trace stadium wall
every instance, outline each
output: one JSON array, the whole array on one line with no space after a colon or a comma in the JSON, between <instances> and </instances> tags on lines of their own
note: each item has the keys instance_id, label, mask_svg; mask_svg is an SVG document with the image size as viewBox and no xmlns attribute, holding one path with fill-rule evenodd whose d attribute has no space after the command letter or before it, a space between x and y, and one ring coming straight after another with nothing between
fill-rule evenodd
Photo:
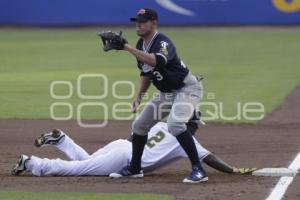
<instances>
[{"instance_id":1,"label":"stadium wall","mask_svg":"<svg viewBox=\"0 0 300 200\"><path fill-rule=\"evenodd\" d=\"M142 7L148 7L156 9L159 13L160 23L166 25L236 25L240 24L253 25L270 25L300 24L300 0L111 0L107 1L101 0L0 0L0 25L44 25L48 26L81 25L106 24L126 25L130 23L128 19L135 14L138 9Z\"/></svg>"}]
</instances>

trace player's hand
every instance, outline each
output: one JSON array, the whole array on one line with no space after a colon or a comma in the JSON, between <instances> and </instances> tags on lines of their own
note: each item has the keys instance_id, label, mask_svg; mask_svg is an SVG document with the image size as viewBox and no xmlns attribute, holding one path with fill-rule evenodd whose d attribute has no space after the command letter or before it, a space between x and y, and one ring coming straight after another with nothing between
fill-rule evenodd
<instances>
[{"instance_id":1,"label":"player's hand","mask_svg":"<svg viewBox=\"0 0 300 200\"><path fill-rule=\"evenodd\" d=\"M124 49L122 50L128 51L132 48L128 43L125 43L124 45Z\"/></svg>"},{"instance_id":2,"label":"player's hand","mask_svg":"<svg viewBox=\"0 0 300 200\"><path fill-rule=\"evenodd\" d=\"M136 113L137 110L139 106L141 101L139 99L135 99L132 104L132 112L135 113Z\"/></svg>"}]
</instances>

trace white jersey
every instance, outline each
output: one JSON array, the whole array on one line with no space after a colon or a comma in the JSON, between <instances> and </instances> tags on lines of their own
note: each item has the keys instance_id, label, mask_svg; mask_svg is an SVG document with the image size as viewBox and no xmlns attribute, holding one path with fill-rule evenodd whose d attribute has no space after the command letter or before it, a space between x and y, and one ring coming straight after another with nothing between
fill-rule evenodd
<instances>
[{"instance_id":1,"label":"white jersey","mask_svg":"<svg viewBox=\"0 0 300 200\"><path fill-rule=\"evenodd\" d=\"M142 167L144 171L148 171L156 169L180 158L187 157L187 155L180 145L176 138L168 132L167 124L163 122L159 122L152 128L148 134L148 140L146 145L144 151L142 158ZM209 154L211 153L201 146L199 142L194 138L195 143L198 153L200 161Z\"/></svg>"},{"instance_id":2,"label":"white jersey","mask_svg":"<svg viewBox=\"0 0 300 200\"><path fill-rule=\"evenodd\" d=\"M33 155L31 158L26 164L27 169L34 175L39 176L51 175L60 176L93 176L108 175L111 173L121 170L122 168L130 163L132 151L131 141L120 139L112 142L90 155L81 147L77 144L69 137L66 135L60 143L53 146L64 152L69 157L70 161L67 161L59 159L48 159L46 158L42 159ZM150 130L146 147L145 147L142 159L142 168L146 171L154 170L175 160L187 156L175 137L167 131L167 123L159 122ZM197 142L195 138L194 138L200 160L210 153Z\"/></svg>"}]
</instances>

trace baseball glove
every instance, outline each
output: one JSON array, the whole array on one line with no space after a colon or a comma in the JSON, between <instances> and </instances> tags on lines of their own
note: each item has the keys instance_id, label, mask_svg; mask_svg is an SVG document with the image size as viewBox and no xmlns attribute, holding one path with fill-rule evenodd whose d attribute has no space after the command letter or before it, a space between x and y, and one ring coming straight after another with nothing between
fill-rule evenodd
<instances>
[{"instance_id":1,"label":"baseball glove","mask_svg":"<svg viewBox=\"0 0 300 200\"><path fill-rule=\"evenodd\" d=\"M252 172L256 171L258 169L256 168L234 168L233 170L233 174L241 175L252 174Z\"/></svg>"},{"instance_id":2,"label":"baseball glove","mask_svg":"<svg viewBox=\"0 0 300 200\"><path fill-rule=\"evenodd\" d=\"M101 37L103 44L103 50L106 52L112 50L123 50L126 43L128 43L126 39L122 37L122 31L118 34L114 32L110 31L102 31L104 32L99 32L98 35L99 36Z\"/></svg>"}]
</instances>

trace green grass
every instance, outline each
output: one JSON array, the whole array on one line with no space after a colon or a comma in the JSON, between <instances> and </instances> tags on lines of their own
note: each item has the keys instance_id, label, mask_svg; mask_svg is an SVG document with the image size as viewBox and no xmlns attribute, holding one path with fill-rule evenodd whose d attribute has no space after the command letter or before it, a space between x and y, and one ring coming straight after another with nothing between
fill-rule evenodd
<instances>
[{"instance_id":1,"label":"green grass","mask_svg":"<svg viewBox=\"0 0 300 200\"><path fill-rule=\"evenodd\" d=\"M98 193L85 193L58 192L54 192L56 193L48 192L39 193L35 192L0 192L0 199L11 200L42 200L40 199L47 200L58 200L62 199L67 200L141 200L139 199L148 200L172 200L175 199L171 196L166 195L146 194L120 194Z\"/></svg>"},{"instance_id":2,"label":"green grass","mask_svg":"<svg viewBox=\"0 0 300 200\"><path fill-rule=\"evenodd\" d=\"M28 118L33 119L50 118L49 106L54 102L70 102L74 110L74 119L76 115L76 109L78 104L86 101L79 98L76 91L76 81L79 75L87 73L98 73L105 74L109 80L108 98L100 100L92 100L92 102L102 102L108 104L109 118L113 118L112 105L120 100L112 97L112 84L118 80L129 80L136 84L138 83L138 71L133 57L125 52L113 52L105 53L101 50L102 46L94 31L90 30L79 31L69 30L28 30L24 31L4 31L0 33L0 118ZM205 96L204 100L208 102L207 95L213 92L215 97L212 102L223 102L225 116L234 116L237 111L237 103L260 102L265 106L266 115L279 105L290 92L299 84L300 70L300 44L300 34L296 32L273 31L225 32L200 31L202 29L194 29L194 31L167 30L163 31L170 36L176 45L180 56L194 73L204 75ZM66 100L55 100L51 98L49 90L51 81L62 80L70 81L73 85L73 96ZM83 83L83 94L88 95L99 94L103 89L103 83L86 79ZM103 113L100 109L86 108L81 116L86 119L103 119ZM137 39L133 31L125 31L125 35L132 45ZM67 93L66 87L58 86L55 93L63 95ZM60 108L55 110L56 115L65 117L66 109ZM118 94L128 94L128 89L123 85L118 88ZM233 122L252 122L243 118ZM130 103L131 99L121 101ZM220 118L214 121L225 121ZM127 117L130 113L121 115ZM150 93L156 90L152 88Z\"/></svg>"}]
</instances>

